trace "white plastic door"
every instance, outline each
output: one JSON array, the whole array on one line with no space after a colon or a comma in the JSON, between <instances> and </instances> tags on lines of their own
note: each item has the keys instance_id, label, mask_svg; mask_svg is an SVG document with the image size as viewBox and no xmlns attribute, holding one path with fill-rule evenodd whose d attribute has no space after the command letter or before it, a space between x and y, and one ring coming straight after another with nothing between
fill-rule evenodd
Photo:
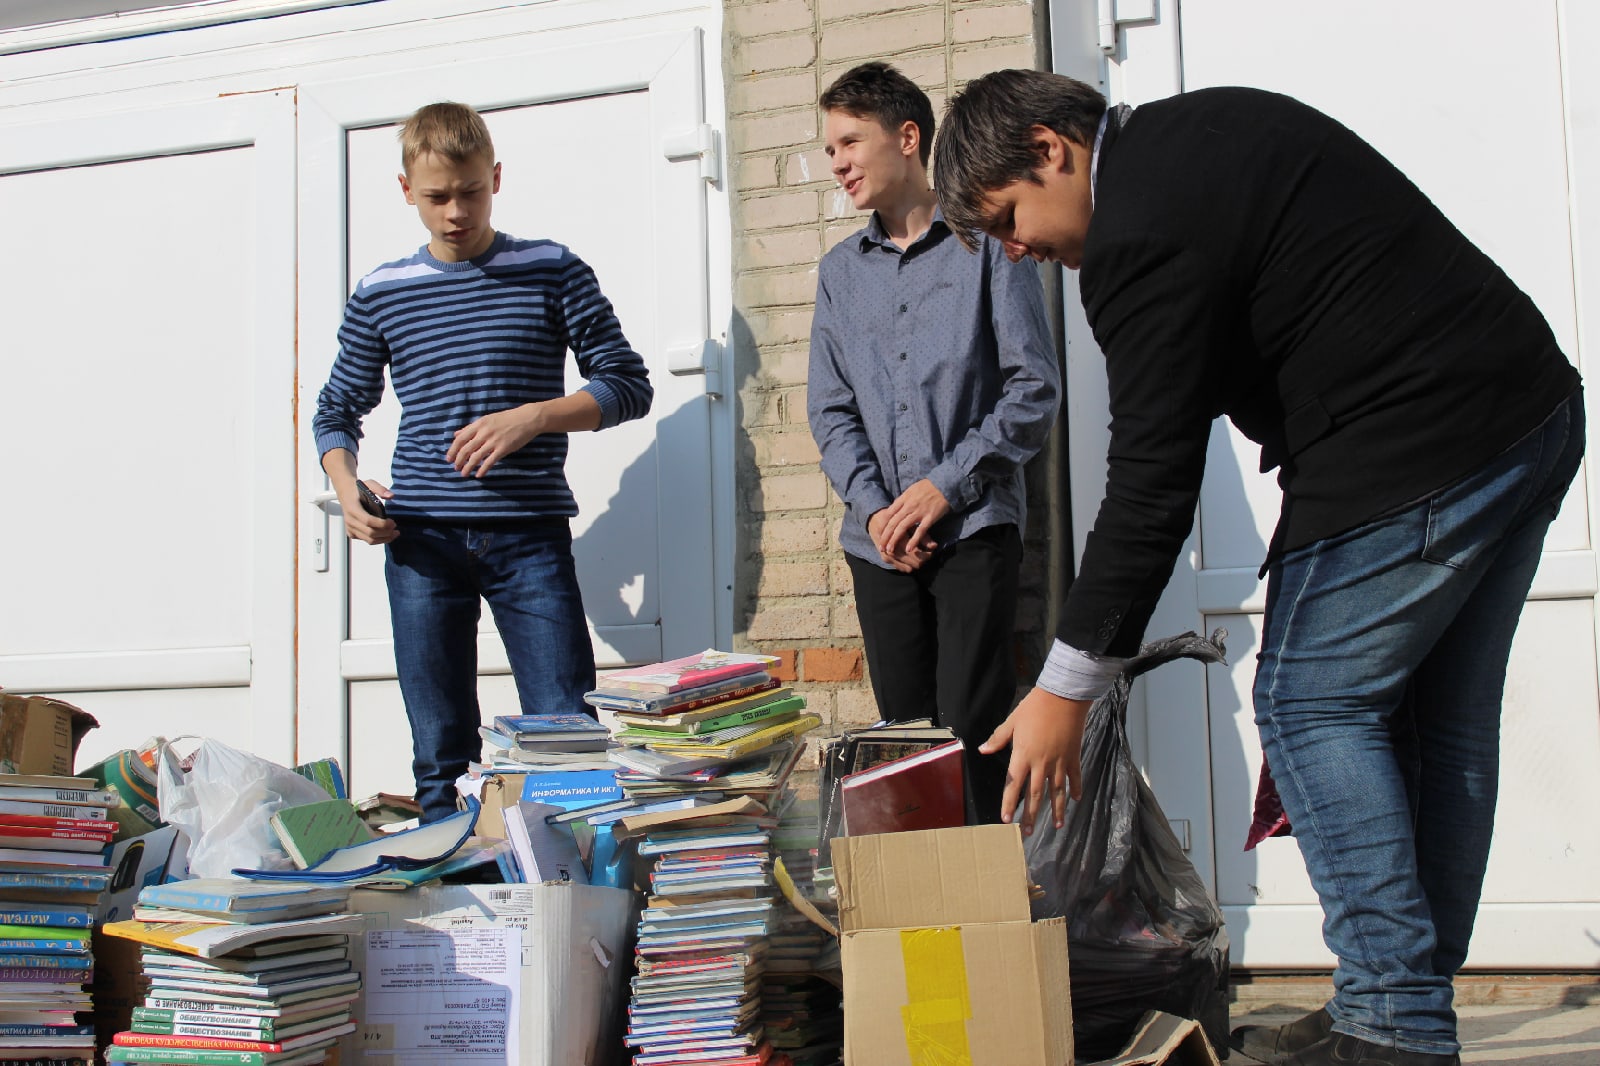
<instances>
[{"instance_id":1,"label":"white plastic door","mask_svg":"<svg viewBox=\"0 0 1600 1066\"><path fill-rule=\"evenodd\" d=\"M97 716L102 726L83 742L80 766L160 731L203 733L280 761L293 757L294 623L294 115L292 93L270 92L105 117L0 130L0 211L8 231L0 267L0 319L6 326L0 373L3 517L0 521L0 683L12 691L58 693Z\"/></svg>"},{"instance_id":2,"label":"white plastic door","mask_svg":"<svg viewBox=\"0 0 1600 1066\"><path fill-rule=\"evenodd\" d=\"M593 267L630 340L648 364L656 394L650 417L599 434L573 434L567 471L582 513L573 525L579 576L600 667L619 666L697 650L714 643L708 379L668 371L707 339L706 181L694 150L704 130L700 35L692 32L646 36L593 47L531 53L483 63L430 66L408 75L302 87L301 345L302 485L323 485L309 431L309 416L334 354L334 335L346 295L364 272L424 244L426 233L399 193L395 123L414 108L440 98L468 102L485 112L504 171L493 214L497 228L518 236L553 238L569 245ZM396 684L380 549L345 542L338 520L310 506L301 511L301 750L347 754L354 792L410 791L410 739ZM516 711L516 692L486 608L480 638L480 698L485 718ZM399 409L391 393L367 421L359 469L385 481Z\"/></svg>"},{"instance_id":3,"label":"white plastic door","mask_svg":"<svg viewBox=\"0 0 1600 1066\"><path fill-rule=\"evenodd\" d=\"M1135 104L1176 90L1235 83L1285 92L1334 115L1381 149L1534 298L1573 362L1583 368L1581 241L1585 206L1592 214L1594 134L1577 118L1600 102L1595 85L1566 61L1600 44L1600 21L1577 5L1501 0L1277 4L1259 0L1186 0L1140 9L1157 17L1123 25L1108 79L1112 97ZM1231 668L1168 667L1149 678L1145 688L1146 769L1169 817L1187 827L1193 861L1213 882L1228 919L1236 965L1316 968L1331 963L1320 937L1321 915L1294 842L1277 839L1243 853L1260 754L1250 695L1265 588L1255 577L1279 506L1275 481L1256 472L1257 449L1222 422L1214 430L1195 533L1151 625L1151 635L1226 627ZM1600 966L1600 842L1585 815L1600 808L1600 712L1596 687L1595 558L1591 536L1593 489L1585 469L1552 530L1514 650L1505 705L1501 808L1470 965L1497 969ZM1073 477L1078 534L1089 524L1104 475L1104 390L1094 390L1098 352L1080 342L1073 353ZM1586 310L1597 311L1591 281Z\"/></svg>"}]
</instances>

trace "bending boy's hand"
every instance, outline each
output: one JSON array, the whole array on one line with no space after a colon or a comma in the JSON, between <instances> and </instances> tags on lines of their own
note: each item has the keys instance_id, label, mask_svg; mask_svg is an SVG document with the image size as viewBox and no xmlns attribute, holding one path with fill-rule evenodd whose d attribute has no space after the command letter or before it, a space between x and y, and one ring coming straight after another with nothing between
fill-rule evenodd
<instances>
[{"instance_id":1,"label":"bending boy's hand","mask_svg":"<svg viewBox=\"0 0 1600 1066\"><path fill-rule=\"evenodd\" d=\"M540 403L529 403L479 418L456 432L445 458L464 476L480 478L501 459L525 446L543 431Z\"/></svg>"},{"instance_id":2,"label":"bending boy's hand","mask_svg":"<svg viewBox=\"0 0 1600 1066\"><path fill-rule=\"evenodd\" d=\"M1074 800L1082 797L1081 752L1085 721L1091 705L1090 701L1069 700L1036 687L1024 698L979 750L992 756L1011 744L1011 753L1001 811L1002 820L1012 822L1020 798L1026 797L1022 823L1023 834L1030 834L1046 797L1053 807L1054 823L1058 829L1064 824L1066 799L1069 793Z\"/></svg>"},{"instance_id":3,"label":"bending boy's hand","mask_svg":"<svg viewBox=\"0 0 1600 1066\"><path fill-rule=\"evenodd\" d=\"M362 504L353 480L349 483L348 493L339 495L347 536L352 539L375 545L387 544L400 536L397 524L391 519L377 517L369 513ZM394 496L390 489L373 479L361 479L380 499L389 499Z\"/></svg>"}]
</instances>

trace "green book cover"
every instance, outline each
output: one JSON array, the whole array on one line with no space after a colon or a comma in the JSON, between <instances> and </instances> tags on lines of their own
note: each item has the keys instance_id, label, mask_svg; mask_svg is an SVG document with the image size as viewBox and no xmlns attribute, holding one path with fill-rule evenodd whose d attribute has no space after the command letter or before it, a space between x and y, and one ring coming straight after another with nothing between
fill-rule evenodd
<instances>
[{"instance_id":1,"label":"green book cover","mask_svg":"<svg viewBox=\"0 0 1600 1066\"><path fill-rule=\"evenodd\" d=\"M631 740L646 742L669 740L681 740L687 736L701 736L734 727L772 720L780 720L796 716L806 705L804 697L794 695L759 706L708 719L686 723L681 728L671 729L630 727L619 732L616 739L625 743Z\"/></svg>"},{"instance_id":2,"label":"green book cover","mask_svg":"<svg viewBox=\"0 0 1600 1066\"><path fill-rule=\"evenodd\" d=\"M277 1064L307 1063L321 1060L320 1055L307 1051L269 1052L214 1050L177 1047L149 1047L113 1045L107 1049L107 1063L137 1063L192 1064L196 1066L273 1066Z\"/></svg>"},{"instance_id":3,"label":"green book cover","mask_svg":"<svg viewBox=\"0 0 1600 1066\"><path fill-rule=\"evenodd\" d=\"M371 840L373 835L349 800L331 799L326 801L282 809L270 818L271 826L291 858L302 869L315 865L335 850Z\"/></svg>"},{"instance_id":4,"label":"green book cover","mask_svg":"<svg viewBox=\"0 0 1600 1066\"><path fill-rule=\"evenodd\" d=\"M338 761L330 757L299 765L292 768L295 773L319 785L335 799L349 799L343 774Z\"/></svg>"},{"instance_id":5,"label":"green book cover","mask_svg":"<svg viewBox=\"0 0 1600 1066\"><path fill-rule=\"evenodd\" d=\"M52 926L38 926L7 924L0 923L0 940L17 939L30 940L40 938L63 940L86 941L90 938L91 932L90 928L76 928Z\"/></svg>"}]
</instances>

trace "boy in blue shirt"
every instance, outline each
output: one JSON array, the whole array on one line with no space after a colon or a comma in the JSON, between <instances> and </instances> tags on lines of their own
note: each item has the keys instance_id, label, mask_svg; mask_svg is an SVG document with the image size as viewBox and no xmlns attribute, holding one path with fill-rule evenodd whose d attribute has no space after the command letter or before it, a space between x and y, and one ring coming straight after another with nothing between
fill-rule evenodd
<instances>
[{"instance_id":1,"label":"boy in blue shirt","mask_svg":"<svg viewBox=\"0 0 1600 1066\"><path fill-rule=\"evenodd\" d=\"M1016 690L1013 644L1026 499L1022 467L1043 445L1057 414L1060 375L1044 312L1043 290L1033 263L1009 263L1001 244L984 239L976 256L961 246L942 216L927 170L934 125L931 101L906 75L881 62L868 62L841 75L820 98L832 173L856 209L872 211L866 226L834 247L820 263L809 360L808 416L824 472L847 508L839 536L852 576L868 666L880 716L892 722L931 716L967 743L973 797L982 821L1000 821L1006 760L976 750L1011 710Z\"/></svg>"},{"instance_id":2,"label":"boy in blue shirt","mask_svg":"<svg viewBox=\"0 0 1600 1066\"><path fill-rule=\"evenodd\" d=\"M631 349L590 268L566 247L547 240L520 240L495 231L489 218L502 173L482 117L465 105L439 102L420 109L401 127L403 193L429 232L429 242L414 254L376 268L356 285L339 332L340 349L313 420L315 440L353 539L384 545L398 679L412 731L417 798L429 822L456 810L454 782L480 750L476 647L480 599L488 600L507 650L524 714L579 711L596 674L571 548L569 519L578 512L564 473L568 432L606 428L647 413L653 394L642 358ZM390 489L370 479L365 485L383 500L384 517L370 513L360 502L356 457L361 421L382 397L385 366L402 408ZM570 347L588 384L565 393L565 353Z\"/></svg>"}]
</instances>

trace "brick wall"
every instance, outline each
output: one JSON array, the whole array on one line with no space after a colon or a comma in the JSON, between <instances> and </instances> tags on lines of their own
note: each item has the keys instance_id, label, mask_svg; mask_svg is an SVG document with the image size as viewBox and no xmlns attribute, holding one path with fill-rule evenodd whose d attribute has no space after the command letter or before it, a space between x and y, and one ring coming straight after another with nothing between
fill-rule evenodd
<instances>
[{"instance_id":1,"label":"brick wall","mask_svg":"<svg viewBox=\"0 0 1600 1066\"><path fill-rule=\"evenodd\" d=\"M737 645L780 655L779 673L804 693L831 733L877 720L875 705L867 683L849 571L836 542L843 507L820 471L805 412L807 346L819 259L828 248L866 223L834 185L822 145L817 96L841 72L869 58L890 61L930 93L937 117L951 94L969 80L993 69L1037 66L1034 0L726 0L723 51L729 95L729 172L734 194L734 341L737 351L739 556L735 592ZM1036 670L1042 650L1045 581L1039 542L1046 508L1030 471L1031 512L1016 651L1024 671Z\"/></svg>"}]
</instances>

